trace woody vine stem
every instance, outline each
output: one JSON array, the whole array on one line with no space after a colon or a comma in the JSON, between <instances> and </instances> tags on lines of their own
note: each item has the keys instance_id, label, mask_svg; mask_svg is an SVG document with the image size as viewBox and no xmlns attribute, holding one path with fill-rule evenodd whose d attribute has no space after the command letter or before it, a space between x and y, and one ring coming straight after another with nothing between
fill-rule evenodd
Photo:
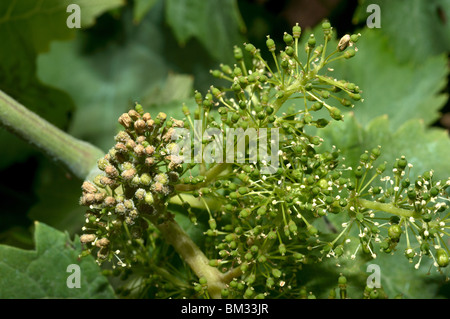
<instances>
[{"instance_id":1,"label":"woody vine stem","mask_svg":"<svg viewBox=\"0 0 450 319\"><path fill-rule=\"evenodd\" d=\"M322 24L323 44L317 45L315 34L309 35L303 45L300 41L301 28L296 24L290 33L284 32L285 49L276 54L276 43L268 36L266 45L274 61L267 62L256 47L248 43L242 48L234 46L235 66L221 65L211 75L231 84L220 88L212 86L205 95L195 91L196 110L182 107L185 117L181 120L170 118L164 113L150 115L140 104L118 118L123 128L114 138L116 144L105 154L94 146L68 135L31 112L4 93L0 91L0 120L2 125L66 166L75 175L83 180L80 204L86 206L86 222L80 239L84 246L83 256L95 253L98 264L110 263L114 272L146 273L146 278L125 289L141 296L159 284L162 277L167 283L155 295L166 289L169 295L217 298L236 298L295 297L302 293L296 273L301 265L318 263L327 258L356 257L357 251L377 259L377 252L391 253L397 250L400 239L406 237L407 247L403 254L418 268L425 257L429 257L440 272L449 264L447 241L450 224L448 189L450 180L435 180L432 169L410 181L411 164L401 155L392 165L392 171L386 169L386 163L375 164L382 152L378 145L361 154L357 167L350 168L340 164L340 152L335 148L319 152L323 140L312 132L344 119L340 108L354 108L354 102L362 100L362 90L353 82L332 78L329 63L354 58L360 34L346 35L333 45L333 27L326 21ZM255 139L262 141L262 129L271 128L271 142L277 137L278 145L270 144L267 149L274 151L279 165L271 174L266 174L269 158L255 160L248 150L251 140L245 140L244 161L223 162L215 138L230 129L256 131ZM192 150L180 144L177 132L195 130L194 123L200 123L201 144L209 150L216 162L193 162ZM199 280L194 285L186 284L176 272L171 273L160 261L166 259L171 245ZM196 243L176 221L170 205L180 206L193 225L206 224L208 228L204 233L204 243ZM317 225L324 221L329 224L335 215L346 219L340 226L332 223L328 230L319 230ZM348 243L356 241L356 249Z\"/></svg>"}]
</instances>

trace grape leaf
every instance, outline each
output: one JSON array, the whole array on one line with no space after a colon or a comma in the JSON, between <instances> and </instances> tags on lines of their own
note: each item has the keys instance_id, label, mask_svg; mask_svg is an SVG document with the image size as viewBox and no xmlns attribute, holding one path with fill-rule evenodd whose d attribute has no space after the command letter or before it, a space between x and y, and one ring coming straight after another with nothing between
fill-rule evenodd
<instances>
[{"instance_id":1,"label":"grape leaf","mask_svg":"<svg viewBox=\"0 0 450 319\"><path fill-rule=\"evenodd\" d=\"M72 242L66 234L58 231L42 223L35 223L35 234L36 250L30 251L4 245L0 245L0 291L0 298L22 299L49 298L115 298L114 293L106 278L101 275L100 269L91 255L80 259L78 257L81 251L81 245L77 238ZM68 281L73 282L69 276L76 273L67 267L72 264L80 266L80 288L68 288Z\"/></svg>"},{"instance_id":2,"label":"grape leaf","mask_svg":"<svg viewBox=\"0 0 450 319\"><path fill-rule=\"evenodd\" d=\"M72 99L65 93L42 83L36 76L36 58L39 54L48 50L50 42L54 40L68 40L74 36L75 30L68 28L66 22L69 15L66 10L69 4L79 4L81 11L81 27L87 27L93 24L96 17L105 11L123 4L123 0L63 0L21 1L9 0L0 2L0 36L2 43L0 50L0 90L5 92L24 105L60 128L66 129L69 123L70 117L75 107ZM0 161L0 167L5 167L16 160L22 160L33 152L33 148L3 130L0 133L0 146L4 149L9 149Z\"/></svg>"},{"instance_id":3,"label":"grape leaf","mask_svg":"<svg viewBox=\"0 0 450 319\"><path fill-rule=\"evenodd\" d=\"M155 4L157 0L136 0L134 1L133 14L133 18L134 22L139 23L141 22L143 18L148 12Z\"/></svg>"},{"instance_id":4,"label":"grape leaf","mask_svg":"<svg viewBox=\"0 0 450 319\"><path fill-rule=\"evenodd\" d=\"M116 39L100 50L82 51L88 39L79 36L74 42L62 42L53 44L49 53L41 55L38 60L39 70L39 75L42 80L70 93L73 97L78 109L74 116L69 132L73 135L96 145L107 151L114 142L113 138L119 128L117 118L138 102L143 106L146 111L152 112L153 108L158 107L158 111L164 111L170 115L167 105L172 103L174 109L181 110L182 101L193 95L193 78L188 75L180 75L172 72L173 63L167 56L168 39L160 35L164 32L161 26L161 17L162 7L160 4L153 8L139 25L132 24L132 12L125 12L122 17L122 22L124 26L124 41ZM64 66L63 72L56 66Z\"/></svg>"},{"instance_id":5,"label":"grape leaf","mask_svg":"<svg viewBox=\"0 0 450 319\"><path fill-rule=\"evenodd\" d=\"M420 0L400 1L378 0L361 0L354 17L354 23L364 23L371 12L367 12L367 5L372 4L379 5L380 13L381 27L379 31L387 36L390 48L396 48L395 53L396 58L403 62L412 61L417 64L421 64L427 57L444 53L450 51L450 25L449 21L450 15L450 2L446 0L440 0L426 1Z\"/></svg>"},{"instance_id":6,"label":"grape leaf","mask_svg":"<svg viewBox=\"0 0 450 319\"><path fill-rule=\"evenodd\" d=\"M86 208L79 205L79 201L81 194L81 184L79 180L64 172L61 167L57 167L52 163L43 161L36 173L35 181L32 185L37 198L36 202L28 211L27 217L31 220L37 220L44 223L49 226L57 229L67 231L70 235L79 233L85 222L85 214Z\"/></svg>"},{"instance_id":7,"label":"grape leaf","mask_svg":"<svg viewBox=\"0 0 450 319\"><path fill-rule=\"evenodd\" d=\"M116 133L118 128L117 118L154 89L158 85L164 81L169 71L169 67L162 54L164 44L164 40L160 35L158 24L159 19L152 9L150 18L137 25L127 23L132 20L132 12L127 12L122 15L125 27L125 41L112 41L100 50L84 51L88 35L77 37L75 41L54 43L48 53L39 57L39 77L44 81L58 87L72 95L78 109L74 116L69 132L76 137L86 140L107 151L113 142L113 137Z\"/></svg>"},{"instance_id":8,"label":"grape leaf","mask_svg":"<svg viewBox=\"0 0 450 319\"><path fill-rule=\"evenodd\" d=\"M166 9L165 13L167 22L171 27L180 44L184 44L192 37L197 38L204 46L213 57L224 63L231 63L233 60L232 51L233 45L241 45L244 41L239 31L243 32L246 29L238 8L236 0L168 0L166 3Z\"/></svg>"},{"instance_id":9,"label":"grape leaf","mask_svg":"<svg viewBox=\"0 0 450 319\"><path fill-rule=\"evenodd\" d=\"M329 149L334 145L340 150L347 166L357 167L359 161L359 157L364 151L381 146L382 153L377 162L388 161L387 169L391 168L397 158L404 155L413 166L411 170L411 176L417 176L428 170L433 169L436 178L445 179L449 177L450 167L450 140L446 131L438 128L427 128L423 121L416 119L408 120L396 130L391 129L391 125L388 116L381 116L374 119L365 127L359 123L353 113L346 113L343 122L335 122L316 133L324 139L323 147Z\"/></svg>"},{"instance_id":10,"label":"grape leaf","mask_svg":"<svg viewBox=\"0 0 450 319\"><path fill-rule=\"evenodd\" d=\"M442 55L431 57L424 59L420 65L415 65L407 63L399 63L395 57L395 52L405 49L401 47L390 48L387 40L379 30L366 28L362 32L362 37L356 44L358 51L354 58L331 65L335 70L329 74L339 79L350 79L361 88L364 101L355 103L355 116L362 125L367 125L373 118L387 114L391 128L396 128L409 119L422 119L427 126L439 118L439 111L448 99L447 94L440 93L447 83L448 70L446 57Z\"/></svg>"}]
</instances>

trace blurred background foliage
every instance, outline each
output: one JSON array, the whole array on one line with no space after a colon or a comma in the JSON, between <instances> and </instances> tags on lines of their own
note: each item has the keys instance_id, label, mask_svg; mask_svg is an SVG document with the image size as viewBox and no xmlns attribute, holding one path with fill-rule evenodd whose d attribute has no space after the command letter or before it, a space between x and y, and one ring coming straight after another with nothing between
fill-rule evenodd
<instances>
[{"instance_id":1,"label":"blurred background foliage","mask_svg":"<svg viewBox=\"0 0 450 319\"><path fill-rule=\"evenodd\" d=\"M205 92L210 85L218 83L208 72L222 63L233 65L232 47L249 41L265 51L265 40L268 33L282 49L282 34L298 22L307 35L324 19L329 19L339 37L347 33L361 32L363 36L358 44L359 52L355 58L345 63L336 63L334 75L356 82L362 88L365 101L357 104L354 113L348 113L345 121L328 128L321 133L326 140L325 146L337 145L344 153L349 164L356 161L360 153L379 144L383 145L384 159L392 160L403 154L414 164L417 175L432 167L440 178L446 178L450 169L450 142L448 134L450 109L448 101L448 66L450 47L450 1L446 0L371 0L367 1L337 0L112 0L1 0L0 8L0 89L54 124L73 135L108 151L118 127L116 118L138 101L150 112L163 111L175 117L180 115L182 102L191 106L194 89ZM33 248L33 221L37 220L73 235L79 231L84 221L84 209L78 206L81 182L29 145L0 128L0 243L25 248ZM66 28L67 7L71 2L81 6L82 29ZM381 29L367 29L368 4L378 4L381 9ZM430 284L426 296L449 295L448 286L422 274ZM393 294L403 288L398 275L405 272L403 267L398 267L390 284ZM407 288L411 297L420 296L420 283Z\"/></svg>"}]
</instances>

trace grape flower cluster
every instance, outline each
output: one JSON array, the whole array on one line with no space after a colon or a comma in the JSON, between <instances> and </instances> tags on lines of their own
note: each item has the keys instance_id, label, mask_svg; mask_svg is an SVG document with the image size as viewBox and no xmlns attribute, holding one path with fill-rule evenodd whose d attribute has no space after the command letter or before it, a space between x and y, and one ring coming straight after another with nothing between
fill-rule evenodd
<instances>
[{"instance_id":1,"label":"grape flower cluster","mask_svg":"<svg viewBox=\"0 0 450 319\"><path fill-rule=\"evenodd\" d=\"M208 266L219 270L223 298L306 297L301 270L305 267L334 258L338 267L342 256L353 260L360 253L375 259L381 253L394 253L403 237L406 242L405 256L418 268L426 255L440 271L449 264L447 241L450 222L448 187L450 180L435 180L430 170L413 180L408 174L412 166L403 156L397 159L391 171L386 169L387 163L375 164L381 155L381 147L376 147L362 154L356 166L344 166L338 148L322 149L323 140L318 132L332 122L345 120L342 109L353 108L355 102L362 101L362 90L354 83L333 78L330 63L355 57L360 34L344 35L328 53L333 40L333 27L326 21L322 24L323 44L318 45L314 33L300 43L301 29L298 24L283 36L284 48L277 55L275 41L268 36L266 43L272 63L263 58L260 50L248 42L242 48L234 46L235 65L224 65L210 73L228 84L224 87L212 86L205 94L195 91L196 109L183 106L184 120L167 119L166 114L160 113L154 119L137 104L136 108L120 116L119 123L125 128L115 136L116 145L97 163L102 174L82 185L81 204L87 206L85 232L81 237L87 255L96 250L98 262L116 259L121 266L129 266L139 260L136 247L144 247L159 232L152 226L173 217L169 203L177 204L194 225L205 227L202 248L208 259ZM274 128L280 133L277 145L267 143L267 151L275 150L279 165L271 174L263 173L267 164L263 158L256 159L248 152L241 155L246 161L226 161L225 154L219 153L216 162L186 162L172 151L178 147L174 137L175 128L193 129L195 120L202 123L200 135L212 128L225 135L229 129L256 130L259 146L262 141L261 129ZM197 297L206 294L209 284L203 277L192 287ZM214 136L208 135L200 141L203 146L213 146ZM346 279L342 275L339 282L341 294L345 295ZM375 296L380 292L368 290L366 296ZM244 139L247 147L251 141ZM179 281L171 279L171 285Z\"/></svg>"}]
</instances>

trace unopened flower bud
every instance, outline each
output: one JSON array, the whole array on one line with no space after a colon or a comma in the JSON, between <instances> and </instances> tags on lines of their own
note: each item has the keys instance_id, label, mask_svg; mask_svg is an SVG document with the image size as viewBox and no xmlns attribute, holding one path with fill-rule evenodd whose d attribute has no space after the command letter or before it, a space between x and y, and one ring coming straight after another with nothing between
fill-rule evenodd
<instances>
[{"instance_id":1,"label":"unopened flower bud","mask_svg":"<svg viewBox=\"0 0 450 319\"><path fill-rule=\"evenodd\" d=\"M106 158L103 158L99 159L97 163L100 170L104 170L106 167L106 166L110 164L108 160Z\"/></svg>"},{"instance_id":2,"label":"unopened flower bud","mask_svg":"<svg viewBox=\"0 0 450 319\"><path fill-rule=\"evenodd\" d=\"M118 172L116 168L112 165L108 165L105 169L105 172L108 177L113 178L117 177L118 176Z\"/></svg>"},{"instance_id":3,"label":"unopened flower bud","mask_svg":"<svg viewBox=\"0 0 450 319\"><path fill-rule=\"evenodd\" d=\"M144 151L145 149L143 145L142 144L138 144L138 146L137 144L133 150L136 155L140 156L144 155Z\"/></svg>"},{"instance_id":4,"label":"unopened flower bud","mask_svg":"<svg viewBox=\"0 0 450 319\"><path fill-rule=\"evenodd\" d=\"M155 124L160 125L161 125L166 121L167 117L166 113L160 112L157 116L155 120Z\"/></svg>"},{"instance_id":5,"label":"unopened flower bud","mask_svg":"<svg viewBox=\"0 0 450 319\"><path fill-rule=\"evenodd\" d=\"M171 118L172 124L173 122L172 127L176 127L183 128L184 126L184 121L175 119L173 118Z\"/></svg>"},{"instance_id":6,"label":"unopened flower bud","mask_svg":"<svg viewBox=\"0 0 450 319\"><path fill-rule=\"evenodd\" d=\"M144 186L149 186L151 183L152 179L150 175L146 173L143 173L140 177L140 183Z\"/></svg>"},{"instance_id":7,"label":"unopened flower bud","mask_svg":"<svg viewBox=\"0 0 450 319\"><path fill-rule=\"evenodd\" d=\"M128 139L129 141L130 137L127 132L123 131L120 131L115 137L116 142L120 142L125 143Z\"/></svg>"},{"instance_id":8,"label":"unopened flower bud","mask_svg":"<svg viewBox=\"0 0 450 319\"><path fill-rule=\"evenodd\" d=\"M140 185L141 181L140 183L140 177L137 175L136 175L131 179L130 183L131 185L136 187Z\"/></svg>"},{"instance_id":9,"label":"unopened flower bud","mask_svg":"<svg viewBox=\"0 0 450 319\"><path fill-rule=\"evenodd\" d=\"M134 204L132 200L128 200L128 199L123 202L123 203L126 209L129 210L134 209Z\"/></svg>"},{"instance_id":10,"label":"unopened flower bud","mask_svg":"<svg viewBox=\"0 0 450 319\"><path fill-rule=\"evenodd\" d=\"M101 239L96 241L96 246L100 248L108 246L110 242L107 238L101 238Z\"/></svg>"},{"instance_id":11,"label":"unopened flower bud","mask_svg":"<svg viewBox=\"0 0 450 319\"><path fill-rule=\"evenodd\" d=\"M102 176L100 179L100 183L104 186L110 186L114 185L115 181L112 179L106 176Z\"/></svg>"},{"instance_id":12,"label":"unopened flower bud","mask_svg":"<svg viewBox=\"0 0 450 319\"><path fill-rule=\"evenodd\" d=\"M146 204L151 205L153 204L154 200L153 196L151 192L147 192L149 193L146 193L144 200Z\"/></svg>"},{"instance_id":13,"label":"unopened flower bud","mask_svg":"<svg viewBox=\"0 0 450 319\"><path fill-rule=\"evenodd\" d=\"M134 123L134 127L137 133L139 134L143 134L145 132L146 126L146 122L144 120L140 119L139 119L135 122Z\"/></svg>"},{"instance_id":14,"label":"unopened flower bud","mask_svg":"<svg viewBox=\"0 0 450 319\"><path fill-rule=\"evenodd\" d=\"M87 193L94 193L98 191L97 187L91 182L89 181L84 181L82 185L82 190Z\"/></svg>"},{"instance_id":15,"label":"unopened flower bud","mask_svg":"<svg viewBox=\"0 0 450 319\"><path fill-rule=\"evenodd\" d=\"M241 48L237 46L234 46L233 53L234 53L234 57L237 61L241 61L243 58L243 53Z\"/></svg>"},{"instance_id":16,"label":"unopened flower bud","mask_svg":"<svg viewBox=\"0 0 450 319\"><path fill-rule=\"evenodd\" d=\"M136 199L138 199L140 201L144 200L144 199L146 195L146 191L142 188L140 188L136 190L135 195Z\"/></svg>"},{"instance_id":17,"label":"unopened flower bud","mask_svg":"<svg viewBox=\"0 0 450 319\"><path fill-rule=\"evenodd\" d=\"M293 37L297 39L300 38L301 34L301 28L298 24L297 22L295 26L293 26L292 31Z\"/></svg>"},{"instance_id":18,"label":"unopened flower bud","mask_svg":"<svg viewBox=\"0 0 450 319\"><path fill-rule=\"evenodd\" d=\"M140 118L140 114L135 110L131 109L133 110L129 110L128 113L128 114L133 121L135 121L139 119Z\"/></svg>"},{"instance_id":19,"label":"unopened flower bud","mask_svg":"<svg viewBox=\"0 0 450 319\"><path fill-rule=\"evenodd\" d=\"M137 171L133 168L129 169L128 169L122 172L121 176L126 180L130 180L135 176L136 172Z\"/></svg>"},{"instance_id":20,"label":"unopened flower bud","mask_svg":"<svg viewBox=\"0 0 450 319\"><path fill-rule=\"evenodd\" d=\"M114 206L116 202L115 198L112 196L107 196L104 200L104 202L105 206L110 207Z\"/></svg>"},{"instance_id":21,"label":"unopened flower bud","mask_svg":"<svg viewBox=\"0 0 450 319\"><path fill-rule=\"evenodd\" d=\"M168 184L169 180L167 174L163 173L162 173L155 175L154 179L155 181L160 183L164 185Z\"/></svg>"},{"instance_id":22,"label":"unopened flower bud","mask_svg":"<svg viewBox=\"0 0 450 319\"><path fill-rule=\"evenodd\" d=\"M118 143L116 143L114 147L115 150L120 153L125 153L127 152L127 148L126 145L120 142Z\"/></svg>"},{"instance_id":23,"label":"unopened flower bud","mask_svg":"<svg viewBox=\"0 0 450 319\"><path fill-rule=\"evenodd\" d=\"M125 113L121 115L118 120L119 123L126 128L130 128L132 123L133 122L131 117L126 113Z\"/></svg>"},{"instance_id":24,"label":"unopened flower bud","mask_svg":"<svg viewBox=\"0 0 450 319\"><path fill-rule=\"evenodd\" d=\"M136 142L137 144L141 144L145 142L146 141L146 137L141 135L142 136L138 136L136 139Z\"/></svg>"},{"instance_id":25,"label":"unopened flower bud","mask_svg":"<svg viewBox=\"0 0 450 319\"><path fill-rule=\"evenodd\" d=\"M355 49L351 48L352 49L348 49L344 54L345 58L348 59L353 57L353 55L354 57L356 52Z\"/></svg>"},{"instance_id":26,"label":"unopened flower bud","mask_svg":"<svg viewBox=\"0 0 450 319\"><path fill-rule=\"evenodd\" d=\"M337 47L339 51L343 51L350 45L350 41L351 39L349 34L345 34L340 40Z\"/></svg>"},{"instance_id":27,"label":"unopened flower bud","mask_svg":"<svg viewBox=\"0 0 450 319\"><path fill-rule=\"evenodd\" d=\"M136 102L135 106L135 110L141 115L145 114L144 113L144 111L142 105Z\"/></svg>"},{"instance_id":28,"label":"unopened flower bud","mask_svg":"<svg viewBox=\"0 0 450 319\"><path fill-rule=\"evenodd\" d=\"M95 202L95 198L94 194L90 193L86 193L88 194L84 194L81 199L81 204L86 205L86 206L94 203Z\"/></svg>"},{"instance_id":29,"label":"unopened flower bud","mask_svg":"<svg viewBox=\"0 0 450 319\"><path fill-rule=\"evenodd\" d=\"M142 119L147 122L147 121L151 119L151 114L149 113L145 113L144 115L143 113Z\"/></svg>"},{"instance_id":30,"label":"unopened flower bud","mask_svg":"<svg viewBox=\"0 0 450 319\"><path fill-rule=\"evenodd\" d=\"M106 196L106 194L102 192L99 192L94 194L94 198L95 202L102 202Z\"/></svg>"},{"instance_id":31,"label":"unopened flower bud","mask_svg":"<svg viewBox=\"0 0 450 319\"><path fill-rule=\"evenodd\" d=\"M149 166L153 166L155 162L154 158L152 157L147 157L145 160L145 165L151 167Z\"/></svg>"},{"instance_id":32,"label":"unopened flower bud","mask_svg":"<svg viewBox=\"0 0 450 319\"><path fill-rule=\"evenodd\" d=\"M314 34L311 34L307 42L308 47L310 48L314 48L316 45L316 40Z\"/></svg>"},{"instance_id":33,"label":"unopened flower bud","mask_svg":"<svg viewBox=\"0 0 450 319\"><path fill-rule=\"evenodd\" d=\"M94 234L84 234L80 236L80 242L84 244L87 243L93 242L96 238L96 235Z\"/></svg>"},{"instance_id":34,"label":"unopened flower bud","mask_svg":"<svg viewBox=\"0 0 450 319\"><path fill-rule=\"evenodd\" d=\"M272 39L268 36L267 37L266 44L269 50L269 51L274 52L276 48L274 40Z\"/></svg>"},{"instance_id":35,"label":"unopened flower bud","mask_svg":"<svg viewBox=\"0 0 450 319\"><path fill-rule=\"evenodd\" d=\"M153 154L155 150L154 146L149 145L149 147L148 145L145 149L145 153L150 156L151 155Z\"/></svg>"},{"instance_id":36,"label":"unopened flower bud","mask_svg":"<svg viewBox=\"0 0 450 319\"><path fill-rule=\"evenodd\" d=\"M124 214L126 212L126 208L124 204L122 203L118 203L120 204L117 204L115 208L115 212L119 214Z\"/></svg>"},{"instance_id":37,"label":"unopened flower bud","mask_svg":"<svg viewBox=\"0 0 450 319\"><path fill-rule=\"evenodd\" d=\"M175 130L173 128L169 128L169 129L164 135L162 138L163 140L167 142L171 140L175 133Z\"/></svg>"}]
</instances>

